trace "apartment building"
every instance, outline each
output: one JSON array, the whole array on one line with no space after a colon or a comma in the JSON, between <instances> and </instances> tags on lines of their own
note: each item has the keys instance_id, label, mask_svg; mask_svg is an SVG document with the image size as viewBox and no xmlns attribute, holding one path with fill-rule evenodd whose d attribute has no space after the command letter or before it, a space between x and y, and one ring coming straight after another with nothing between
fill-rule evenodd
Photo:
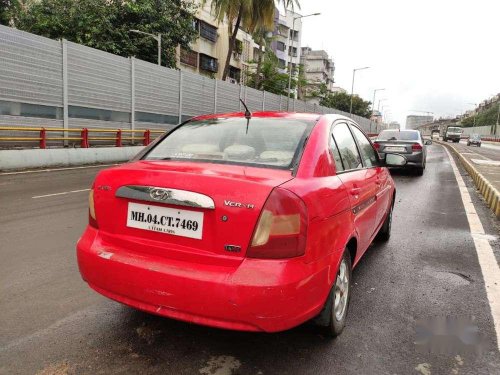
<instances>
[{"instance_id":1,"label":"apartment building","mask_svg":"<svg viewBox=\"0 0 500 375\"><path fill-rule=\"evenodd\" d=\"M278 59L279 65L279 71L282 73L288 73L290 67L294 78L298 76L298 65L300 64L301 48L302 26L302 22L299 14L290 10L285 11L281 8L276 8L275 13L275 27L273 33L273 40L270 47Z\"/></svg>"},{"instance_id":2,"label":"apartment building","mask_svg":"<svg viewBox=\"0 0 500 375\"><path fill-rule=\"evenodd\" d=\"M313 50L309 47L301 47L301 57L300 61L304 68L305 77L309 84L305 88L305 94L306 96L319 89L320 85L324 84L329 92L334 92L334 74L335 68L333 60L328 55L326 51L322 50Z\"/></svg>"},{"instance_id":3,"label":"apartment building","mask_svg":"<svg viewBox=\"0 0 500 375\"><path fill-rule=\"evenodd\" d=\"M229 30L227 20L219 23L212 12L210 1L204 4L199 0L194 1L199 6L195 14L195 21L193 26L200 35L195 41L191 43L191 49L177 48L177 65L179 69L194 72L215 78L222 79L223 72L229 46ZM251 35L240 29L237 34L237 38L236 45L231 57L228 80L234 83L242 84L246 84L251 63L254 59L253 52L257 46Z\"/></svg>"}]
</instances>

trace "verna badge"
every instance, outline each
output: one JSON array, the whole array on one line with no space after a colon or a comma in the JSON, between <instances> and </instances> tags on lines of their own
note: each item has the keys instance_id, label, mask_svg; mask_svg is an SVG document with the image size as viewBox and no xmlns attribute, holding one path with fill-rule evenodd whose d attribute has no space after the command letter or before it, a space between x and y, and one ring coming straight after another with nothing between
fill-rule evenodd
<instances>
[{"instance_id":1,"label":"verna badge","mask_svg":"<svg viewBox=\"0 0 500 375\"><path fill-rule=\"evenodd\" d=\"M152 188L149 193L150 197L155 200L160 201L164 201L170 198L171 196L171 191L166 189L158 188Z\"/></svg>"},{"instance_id":2,"label":"verna badge","mask_svg":"<svg viewBox=\"0 0 500 375\"><path fill-rule=\"evenodd\" d=\"M232 201L228 200L224 200L224 205L226 206L233 207L244 208L253 209L254 207L254 205L253 204L237 202Z\"/></svg>"}]
</instances>

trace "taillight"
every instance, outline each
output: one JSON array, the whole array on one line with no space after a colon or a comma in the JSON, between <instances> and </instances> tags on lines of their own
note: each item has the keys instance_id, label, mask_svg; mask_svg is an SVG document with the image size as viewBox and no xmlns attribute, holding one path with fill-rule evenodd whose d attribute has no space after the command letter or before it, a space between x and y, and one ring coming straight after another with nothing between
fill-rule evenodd
<instances>
[{"instance_id":1,"label":"taillight","mask_svg":"<svg viewBox=\"0 0 500 375\"><path fill-rule=\"evenodd\" d=\"M380 144L376 142L374 142L373 145L377 151L380 149Z\"/></svg>"},{"instance_id":2,"label":"taillight","mask_svg":"<svg viewBox=\"0 0 500 375\"><path fill-rule=\"evenodd\" d=\"M307 230L307 210L303 201L293 193L287 190L278 187L273 190L267 200L263 208L254 232L251 243L247 252L247 257L258 258L288 258L300 256L305 253Z\"/></svg>"},{"instance_id":3,"label":"taillight","mask_svg":"<svg viewBox=\"0 0 500 375\"><path fill-rule=\"evenodd\" d=\"M416 143L414 144L412 144L412 151L417 151L422 150L422 146L420 144Z\"/></svg>"},{"instance_id":4,"label":"taillight","mask_svg":"<svg viewBox=\"0 0 500 375\"><path fill-rule=\"evenodd\" d=\"M94 203L94 191L92 188L89 193L89 225L93 227L98 228L98 224L97 223L95 210Z\"/></svg>"}]
</instances>

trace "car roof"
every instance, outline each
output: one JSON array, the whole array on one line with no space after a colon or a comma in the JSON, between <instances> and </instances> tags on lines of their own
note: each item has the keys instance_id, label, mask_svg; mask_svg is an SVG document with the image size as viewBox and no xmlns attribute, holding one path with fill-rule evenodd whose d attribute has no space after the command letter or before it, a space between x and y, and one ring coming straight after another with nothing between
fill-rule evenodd
<instances>
[{"instance_id":1,"label":"car roof","mask_svg":"<svg viewBox=\"0 0 500 375\"><path fill-rule=\"evenodd\" d=\"M270 111L257 111L252 113L252 117L265 118L277 118L298 119L314 121L320 120L319 119L324 116L328 116L341 118L347 119L347 117L332 114L330 115L326 115L311 113L290 112ZM244 117L245 116L244 112L233 112L231 113L224 113L203 115L197 116L192 118L191 120L204 120L216 118Z\"/></svg>"}]
</instances>

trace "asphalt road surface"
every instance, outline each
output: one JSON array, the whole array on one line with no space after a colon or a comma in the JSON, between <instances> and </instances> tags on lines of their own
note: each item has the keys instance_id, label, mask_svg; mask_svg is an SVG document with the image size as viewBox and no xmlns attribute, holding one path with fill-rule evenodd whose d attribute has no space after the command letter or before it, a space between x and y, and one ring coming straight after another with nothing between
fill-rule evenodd
<instances>
[{"instance_id":1,"label":"asphalt road surface","mask_svg":"<svg viewBox=\"0 0 500 375\"><path fill-rule=\"evenodd\" d=\"M495 161L500 161L500 144L496 144L491 142L489 143L483 141L481 147L473 146L467 146L467 140L461 140L459 144L448 142L452 145L456 146L459 151L463 153L471 153L476 154L482 158Z\"/></svg>"},{"instance_id":2,"label":"asphalt road surface","mask_svg":"<svg viewBox=\"0 0 500 375\"><path fill-rule=\"evenodd\" d=\"M235 332L203 327L149 315L108 300L89 289L79 276L75 255L75 244L87 221L87 190L99 168L87 168L63 171L0 175L0 374L200 374L205 375L260 374L500 374L500 362L494 325L476 252L456 179L443 146L433 145L429 147L427 166L424 176L417 177L410 173L393 172L398 191L393 224L393 235L388 243L373 245L353 273L354 285L347 326L343 334L332 342L314 327L307 324L283 333L273 334ZM434 317L470 317L472 326L479 330L481 341L474 350L439 353L435 348L430 352L417 345L416 322ZM496 260L500 259L497 223L466 177L472 200L495 252Z\"/></svg>"}]
</instances>

